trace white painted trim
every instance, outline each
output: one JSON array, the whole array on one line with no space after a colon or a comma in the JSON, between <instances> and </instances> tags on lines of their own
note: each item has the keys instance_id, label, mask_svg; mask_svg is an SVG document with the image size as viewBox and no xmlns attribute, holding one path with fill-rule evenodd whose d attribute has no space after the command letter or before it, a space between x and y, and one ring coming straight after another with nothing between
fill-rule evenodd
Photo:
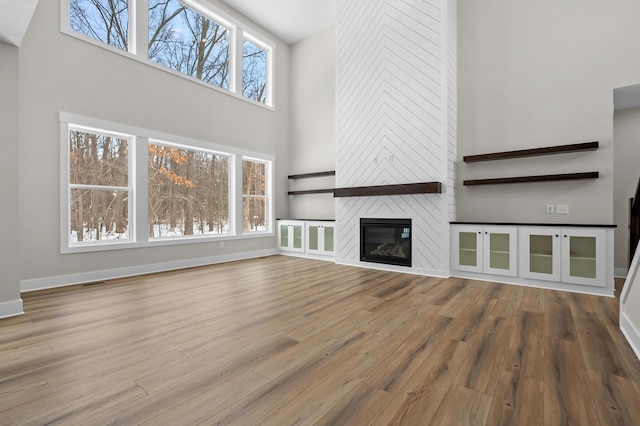
<instances>
[{"instance_id":1,"label":"white painted trim","mask_svg":"<svg viewBox=\"0 0 640 426\"><path fill-rule=\"evenodd\" d=\"M521 286L545 289L600 296L610 297L614 297L614 285L613 281L604 287L600 287L562 282L549 281L530 279L519 277L505 277L503 276L469 272L464 271L452 270L451 272L453 277L469 279L488 282Z\"/></svg>"},{"instance_id":2,"label":"white painted trim","mask_svg":"<svg viewBox=\"0 0 640 426\"><path fill-rule=\"evenodd\" d=\"M625 284L620 297L620 309L619 325L620 329L634 351L636 356L640 357L640 332L637 327L629 318L626 313L627 301L632 285L633 286L640 268L640 249L638 249L637 249L629 269L629 272L626 278ZM640 244L637 246L640 248Z\"/></svg>"},{"instance_id":3,"label":"white painted trim","mask_svg":"<svg viewBox=\"0 0 640 426\"><path fill-rule=\"evenodd\" d=\"M5 318L16 316L24 314L23 307L23 302L21 298L17 300L0 303L0 319Z\"/></svg>"},{"instance_id":4,"label":"white painted trim","mask_svg":"<svg viewBox=\"0 0 640 426\"><path fill-rule=\"evenodd\" d=\"M396 272L417 275L442 278L450 278L448 271L443 271L431 270L416 268L410 268L401 266L380 264L376 263L356 261L336 260L336 264L348 266L359 267L369 269L373 269L392 272Z\"/></svg>"},{"instance_id":5,"label":"white painted trim","mask_svg":"<svg viewBox=\"0 0 640 426\"><path fill-rule=\"evenodd\" d=\"M279 252L274 248L262 250L191 259L135 266L59 276L22 280L20 283L21 292L27 292L60 287L91 282L113 279L159 272L203 266L233 261L243 260L274 255Z\"/></svg>"},{"instance_id":6,"label":"white painted trim","mask_svg":"<svg viewBox=\"0 0 640 426\"><path fill-rule=\"evenodd\" d=\"M623 334L626 338L631 348L635 352L636 356L640 358L640 332L629 319L623 311L620 316L620 328Z\"/></svg>"},{"instance_id":7,"label":"white painted trim","mask_svg":"<svg viewBox=\"0 0 640 426\"><path fill-rule=\"evenodd\" d=\"M303 258L317 260L326 261L335 263L335 257L333 256L320 255L305 253L287 251L279 250L278 254L286 256Z\"/></svg>"}]
</instances>

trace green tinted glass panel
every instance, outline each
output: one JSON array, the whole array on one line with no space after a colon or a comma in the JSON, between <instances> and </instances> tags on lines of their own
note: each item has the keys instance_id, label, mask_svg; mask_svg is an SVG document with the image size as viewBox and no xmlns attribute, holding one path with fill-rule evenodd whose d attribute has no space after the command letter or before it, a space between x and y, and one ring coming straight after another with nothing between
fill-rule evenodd
<instances>
[{"instance_id":1,"label":"green tinted glass panel","mask_svg":"<svg viewBox=\"0 0 640 426\"><path fill-rule=\"evenodd\" d=\"M318 250L318 227L316 226L310 226L308 229L309 234L308 239L309 245L309 249L314 250Z\"/></svg>"},{"instance_id":2,"label":"green tinted glass panel","mask_svg":"<svg viewBox=\"0 0 640 426\"><path fill-rule=\"evenodd\" d=\"M280 225L281 247L288 247L288 226L286 225Z\"/></svg>"},{"instance_id":3,"label":"green tinted glass panel","mask_svg":"<svg viewBox=\"0 0 640 426\"><path fill-rule=\"evenodd\" d=\"M460 265L467 266L477 266L477 234L474 232L459 232L459 261Z\"/></svg>"},{"instance_id":4,"label":"green tinted glass panel","mask_svg":"<svg viewBox=\"0 0 640 426\"><path fill-rule=\"evenodd\" d=\"M570 236L570 275L574 277L592 278L596 279L596 238L592 237Z\"/></svg>"},{"instance_id":5,"label":"green tinted glass panel","mask_svg":"<svg viewBox=\"0 0 640 426\"><path fill-rule=\"evenodd\" d=\"M549 274L553 274L553 264L552 260L553 254L553 238L549 235L531 235L529 240L530 246L530 251L529 268L530 272Z\"/></svg>"},{"instance_id":6,"label":"green tinted glass panel","mask_svg":"<svg viewBox=\"0 0 640 426\"><path fill-rule=\"evenodd\" d=\"M294 238L293 247L296 248L301 248L303 247L302 234L302 226L297 225L295 226L294 227Z\"/></svg>"},{"instance_id":7,"label":"green tinted glass panel","mask_svg":"<svg viewBox=\"0 0 640 426\"><path fill-rule=\"evenodd\" d=\"M510 234L492 233L490 235L490 267L496 269L503 269L508 270L510 265L510 257L509 248Z\"/></svg>"},{"instance_id":8,"label":"green tinted glass panel","mask_svg":"<svg viewBox=\"0 0 640 426\"><path fill-rule=\"evenodd\" d=\"M325 251L332 252L334 251L334 228L332 227L325 227L324 230L324 237L325 235L324 245Z\"/></svg>"}]
</instances>

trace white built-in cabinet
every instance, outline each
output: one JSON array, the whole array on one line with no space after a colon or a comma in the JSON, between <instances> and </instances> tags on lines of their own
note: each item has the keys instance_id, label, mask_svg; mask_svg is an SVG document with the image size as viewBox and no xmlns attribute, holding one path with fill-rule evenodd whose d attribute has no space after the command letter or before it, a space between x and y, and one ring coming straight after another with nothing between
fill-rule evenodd
<instances>
[{"instance_id":1,"label":"white built-in cabinet","mask_svg":"<svg viewBox=\"0 0 640 426\"><path fill-rule=\"evenodd\" d=\"M304 253L305 249L304 243L305 243L304 233L305 229L304 222L298 221L279 220L277 223L278 233L278 246L280 250L284 251Z\"/></svg>"},{"instance_id":2,"label":"white built-in cabinet","mask_svg":"<svg viewBox=\"0 0 640 426\"><path fill-rule=\"evenodd\" d=\"M335 226L334 222L328 222L322 221L320 222L312 221L305 222L306 238L306 252L311 254L326 255L334 255L334 234Z\"/></svg>"},{"instance_id":3,"label":"white built-in cabinet","mask_svg":"<svg viewBox=\"0 0 640 426\"><path fill-rule=\"evenodd\" d=\"M278 246L281 251L296 253L302 253L315 256L334 256L335 226L335 221L315 221L293 220L277 220L278 238Z\"/></svg>"},{"instance_id":4,"label":"white built-in cabinet","mask_svg":"<svg viewBox=\"0 0 640 426\"><path fill-rule=\"evenodd\" d=\"M550 288L608 295L613 295L614 288L613 277L613 226L576 226L562 225L556 226L510 225L451 224L451 265L452 275Z\"/></svg>"},{"instance_id":5,"label":"white built-in cabinet","mask_svg":"<svg viewBox=\"0 0 640 426\"><path fill-rule=\"evenodd\" d=\"M606 286L607 253L606 240L606 231L602 229L576 228L522 228L521 233L521 253L522 275L527 278L557 281L581 285L602 287Z\"/></svg>"},{"instance_id":6,"label":"white built-in cabinet","mask_svg":"<svg viewBox=\"0 0 640 426\"><path fill-rule=\"evenodd\" d=\"M460 225L452 228L453 266L456 270L499 275L512 276L517 276L517 228L475 225Z\"/></svg>"}]
</instances>

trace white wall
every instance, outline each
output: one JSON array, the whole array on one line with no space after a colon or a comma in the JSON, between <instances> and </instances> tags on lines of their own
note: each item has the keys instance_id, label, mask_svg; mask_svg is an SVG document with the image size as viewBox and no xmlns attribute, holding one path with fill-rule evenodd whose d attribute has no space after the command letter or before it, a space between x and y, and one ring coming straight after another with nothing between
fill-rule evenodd
<instances>
[{"instance_id":1,"label":"white wall","mask_svg":"<svg viewBox=\"0 0 640 426\"><path fill-rule=\"evenodd\" d=\"M336 106L335 27L332 27L291 46L291 149L290 174L299 174L335 170ZM289 217L311 219L335 219L335 204L332 193L289 196ZM323 189L335 187L335 178L331 176L318 178L289 181L289 190Z\"/></svg>"},{"instance_id":2,"label":"white wall","mask_svg":"<svg viewBox=\"0 0 640 426\"><path fill-rule=\"evenodd\" d=\"M594 0L581 0L516 2L507 0L459 1L459 66L458 177L458 220L595 223L613 224L613 88L637 83L640 72L640 30L637 19L640 14L640 2L605 2ZM591 152L471 164L461 162L464 155L592 141L600 141L600 150ZM601 178L596 180L468 187L461 184L464 179L579 172L599 170ZM569 204L570 215L546 215L546 204Z\"/></svg>"},{"instance_id":3,"label":"white wall","mask_svg":"<svg viewBox=\"0 0 640 426\"><path fill-rule=\"evenodd\" d=\"M0 147L2 151L0 158L0 179L3 183L0 187L0 198L1 202L0 215L0 223L2 223L2 237L0 241L0 317L15 315L22 312L19 284L20 278L20 264L17 249L20 243L18 223L19 219L19 195L17 182L19 178L19 148L18 103L19 65L18 48L4 43L0 42Z\"/></svg>"},{"instance_id":4,"label":"white wall","mask_svg":"<svg viewBox=\"0 0 640 426\"><path fill-rule=\"evenodd\" d=\"M629 198L633 197L640 177L640 167L638 167L638 159L640 159L640 108L629 109L616 111L614 115L614 222L617 226L615 233L615 261L614 265L619 276L625 276L629 265L629 231L628 226L629 222L628 205Z\"/></svg>"},{"instance_id":5,"label":"white wall","mask_svg":"<svg viewBox=\"0 0 640 426\"><path fill-rule=\"evenodd\" d=\"M372 265L359 262L359 219L364 217L379 218L412 218L412 272L436 275L449 275L449 223L454 202L451 186L456 182L450 157L456 153L456 1L426 0L407 2L387 0L343 0L337 2L338 137L336 179L337 187L373 186L437 181L443 184L443 193L373 197L338 198L336 203L337 239L337 263Z\"/></svg>"},{"instance_id":6,"label":"white wall","mask_svg":"<svg viewBox=\"0 0 640 426\"><path fill-rule=\"evenodd\" d=\"M60 32L60 1L40 1L20 49L20 189L21 277L23 284L64 283L64 277L74 280L95 276L95 271L116 270L127 272L137 267L175 261L197 263L197 259L220 258L275 249L275 237L228 241L222 250L217 243L207 243L91 253L61 255L59 245L60 210L59 191L59 132L58 113L62 111L117 122L276 156L276 216L287 213L286 178L289 167L289 47L280 41L276 48L275 112L87 43Z\"/></svg>"}]
</instances>

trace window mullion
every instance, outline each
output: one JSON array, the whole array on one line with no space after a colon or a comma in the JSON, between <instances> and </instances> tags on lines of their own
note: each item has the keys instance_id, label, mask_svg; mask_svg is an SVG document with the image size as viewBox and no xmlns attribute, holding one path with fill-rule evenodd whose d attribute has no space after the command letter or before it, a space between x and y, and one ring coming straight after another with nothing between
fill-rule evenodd
<instances>
[{"instance_id":1,"label":"window mullion","mask_svg":"<svg viewBox=\"0 0 640 426\"><path fill-rule=\"evenodd\" d=\"M131 34L130 36L131 40L130 52L133 53L142 58L148 58L148 0L131 0L131 22L132 22L130 30Z\"/></svg>"},{"instance_id":2,"label":"window mullion","mask_svg":"<svg viewBox=\"0 0 640 426\"><path fill-rule=\"evenodd\" d=\"M231 73L233 77L232 87L232 91L241 96L243 92L243 42L244 38L243 31L241 28L236 27L234 31L233 44L233 51L230 59Z\"/></svg>"},{"instance_id":3,"label":"window mullion","mask_svg":"<svg viewBox=\"0 0 640 426\"><path fill-rule=\"evenodd\" d=\"M129 204L133 206L133 211L135 240L139 242L149 240L148 188L148 175L149 159L148 150L149 138L138 136L135 141L134 163L131 184L134 200Z\"/></svg>"}]
</instances>

